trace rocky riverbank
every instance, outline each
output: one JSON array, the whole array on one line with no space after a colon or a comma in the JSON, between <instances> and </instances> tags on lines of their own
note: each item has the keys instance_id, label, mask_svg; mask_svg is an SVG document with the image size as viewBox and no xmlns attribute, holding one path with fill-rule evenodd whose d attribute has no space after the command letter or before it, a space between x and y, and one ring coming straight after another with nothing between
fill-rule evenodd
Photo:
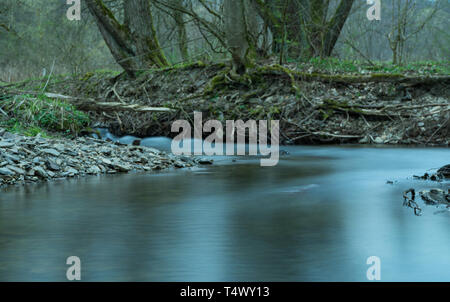
<instances>
[{"instance_id":1,"label":"rocky riverbank","mask_svg":"<svg viewBox=\"0 0 450 302\"><path fill-rule=\"evenodd\" d=\"M125 173L136 171L150 171L174 168L186 168L196 166L201 160L191 157L182 157L160 151L156 149L142 146L125 145L117 142L109 142L88 137L80 137L72 140L66 139L50 139L39 137L28 137L10 133L0 128L0 187L7 185L53 180L91 175Z\"/></svg>"}]
</instances>

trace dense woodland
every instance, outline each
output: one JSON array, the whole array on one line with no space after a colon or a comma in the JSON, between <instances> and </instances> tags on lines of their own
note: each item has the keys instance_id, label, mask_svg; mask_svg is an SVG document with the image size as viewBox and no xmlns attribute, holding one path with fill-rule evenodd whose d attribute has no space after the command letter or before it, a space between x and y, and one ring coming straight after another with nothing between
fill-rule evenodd
<instances>
[{"instance_id":1,"label":"dense woodland","mask_svg":"<svg viewBox=\"0 0 450 302\"><path fill-rule=\"evenodd\" d=\"M381 1L381 20L368 21L366 14L370 7L365 0L239 0L187 0L91 0L81 1L81 20L69 21L65 14L70 7L65 0L1 0L0 5L0 81L11 82L44 75L51 71L55 74L81 74L95 70L126 70L131 76L135 71L199 61L215 62L234 58L236 72L242 72L244 68L268 58L283 64L291 62L302 63L330 57L373 64L380 61L403 65L418 61L439 61L448 60L450 41L448 30L450 16L450 0L395 0Z\"/></svg>"}]
</instances>

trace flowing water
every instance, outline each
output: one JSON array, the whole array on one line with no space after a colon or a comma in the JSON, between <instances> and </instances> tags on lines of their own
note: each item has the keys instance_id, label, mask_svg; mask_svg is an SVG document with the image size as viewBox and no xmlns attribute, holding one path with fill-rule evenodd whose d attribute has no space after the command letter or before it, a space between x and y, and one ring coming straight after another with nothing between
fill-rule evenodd
<instances>
[{"instance_id":1,"label":"flowing water","mask_svg":"<svg viewBox=\"0 0 450 302\"><path fill-rule=\"evenodd\" d=\"M82 280L87 281L367 281L368 257L377 256L381 261L381 281L450 281L450 211L422 204L423 216L415 216L412 209L402 206L402 192L411 187L422 189L436 187L447 189L449 184L415 180L411 177L449 163L449 149L334 147L298 147L284 147L290 154L282 157L277 167L260 167L259 158L217 158L215 165L187 170L174 170L153 174L110 175L7 188L0 193L0 281L66 281L66 257L77 256L81 259ZM157 138L156 143L167 146L167 141ZM391 179L395 184L386 184Z\"/></svg>"}]
</instances>

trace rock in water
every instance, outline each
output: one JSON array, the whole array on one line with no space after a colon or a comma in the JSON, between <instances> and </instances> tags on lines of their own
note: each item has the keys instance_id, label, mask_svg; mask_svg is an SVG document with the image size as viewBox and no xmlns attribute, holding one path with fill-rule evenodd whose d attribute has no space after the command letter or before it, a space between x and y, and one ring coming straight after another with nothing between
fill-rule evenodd
<instances>
[{"instance_id":1,"label":"rock in water","mask_svg":"<svg viewBox=\"0 0 450 302\"><path fill-rule=\"evenodd\" d=\"M441 204L448 204L450 201L450 193L444 191L440 189L432 189L430 190L426 190L419 192L420 195L423 200L428 204L434 205Z\"/></svg>"},{"instance_id":2,"label":"rock in water","mask_svg":"<svg viewBox=\"0 0 450 302\"><path fill-rule=\"evenodd\" d=\"M448 165L447 165L439 169L437 172L439 174L446 178L450 178L450 164Z\"/></svg>"}]
</instances>

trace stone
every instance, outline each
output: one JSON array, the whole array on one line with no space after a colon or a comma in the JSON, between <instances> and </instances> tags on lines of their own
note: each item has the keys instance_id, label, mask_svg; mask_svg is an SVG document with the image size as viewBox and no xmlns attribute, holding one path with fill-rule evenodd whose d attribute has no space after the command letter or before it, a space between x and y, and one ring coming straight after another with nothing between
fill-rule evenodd
<instances>
[{"instance_id":1,"label":"stone","mask_svg":"<svg viewBox=\"0 0 450 302\"><path fill-rule=\"evenodd\" d=\"M14 143L6 141L0 141L0 148L10 148L14 146Z\"/></svg>"},{"instance_id":2,"label":"stone","mask_svg":"<svg viewBox=\"0 0 450 302\"><path fill-rule=\"evenodd\" d=\"M132 169L129 165L121 164L115 164L117 163L113 164L113 168L118 171L121 172L128 172L132 170Z\"/></svg>"},{"instance_id":3,"label":"stone","mask_svg":"<svg viewBox=\"0 0 450 302\"><path fill-rule=\"evenodd\" d=\"M382 138L381 137L377 137L376 139L375 137L374 143L379 144L383 144L384 142Z\"/></svg>"},{"instance_id":4,"label":"stone","mask_svg":"<svg viewBox=\"0 0 450 302\"><path fill-rule=\"evenodd\" d=\"M15 175L15 173L7 168L0 168L0 175L5 176L11 176Z\"/></svg>"},{"instance_id":5,"label":"stone","mask_svg":"<svg viewBox=\"0 0 450 302\"><path fill-rule=\"evenodd\" d=\"M111 149L106 147L101 147L103 148L100 148L99 152L103 154L103 155L110 156L112 152L112 150Z\"/></svg>"},{"instance_id":6,"label":"stone","mask_svg":"<svg viewBox=\"0 0 450 302\"><path fill-rule=\"evenodd\" d=\"M10 170L11 171L15 172L17 174L21 175L25 175L26 173L26 171L18 167L14 166L7 166L6 168Z\"/></svg>"},{"instance_id":7,"label":"stone","mask_svg":"<svg viewBox=\"0 0 450 302\"><path fill-rule=\"evenodd\" d=\"M90 167L87 171L88 174L93 174L95 175L101 173L101 172L100 168L94 165L95 166Z\"/></svg>"},{"instance_id":8,"label":"stone","mask_svg":"<svg viewBox=\"0 0 450 302\"><path fill-rule=\"evenodd\" d=\"M48 176L47 172L41 167L39 166L33 168L34 172L34 175L37 176L44 178L47 178Z\"/></svg>"},{"instance_id":9,"label":"stone","mask_svg":"<svg viewBox=\"0 0 450 302\"><path fill-rule=\"evenodd\" d=\"M60 165L59 165L54 161L50 159L49 158L46 162L46 166L49 170L54 171L60 171L61 169Z\"/></svg>"},{"instance_id":10,"label":"stone","mask_svg":"<svg viewBox=\"0 0 450 302\"><path fill-rule=\"evenodd\" d=\"M66 150L65 153L70 156L77 156L79 155L78 152L70 150Z\"/></svg>"},{"instance_id":11,"label":"stone","mask_svg":"<svg viewBox=\"0 0 450 302\"><path fill-rule=\"evenodd\" d=\"M34 159L33 157L32 163L36 164L40 164L42 162L42 158L40 157L35 157Z\"/></svg>"},{"instance_id":12,"label":"stone","mask_svg":"<svg viewBox=\"0 0 450 302\"><path fill-rule=\"evenodd\" d=\"M207 159L200 159L198 162L199 164L204 165L211 165L213 164L213 160Z\"/></svg>"},{"instance_id":13,"label":"stone","mask_svg":"<svg viewBox=\"0 0 450 302\"><path fill-rule=\"evenodd\" d=\"M186 166L184 164L177 162L173 165L177 168L183 168Z\"/></svg>"},{"instance_id":14,"label":"stone","mask_svg":"<svg viewBox=\"0 0 450 302\"><path fill-rule=\"evenodd\" d=\"M54 149L45 149L41 150L42 152L56 157L60 156L60 152L59 152Z\"/></svg>"},{"instance_id":15,"label":"stone","mask_svg":"<svg viewBox=\"0 0 450 302\"><path fill-rule=\"evenodd\" d=\"M9 154L3 154L3 157L9 162L18 163L20 160L21 159L17 156Z\"/></svg>"},{"instance_id":16,"label":"stone","mask_svg":"<svg viewBox=\"0 0 450 302\"><path fill-rule=\"evenodd\" d=\"M440 174L446 178L450 178L450 164L445 166L444 166L440 168L437 172L439 174Z\"/></svg>"},{"instance_id":17,"label":"stone","mask_svg":"<svg viewBox=\"0 0 450 302\"><path fill-rule=\"evenodd\" d=\"M60 152L64 152L65 150L65 146L62 144L56 144L52 146L54 147L53 148L58 151Z\"/></svg>"},{"instance_id":18,"label":"stone","mask_svg":"<svg viewBox=\"0 0 450 302\"><path fill-rule=\"evenodd\" d=\"M66 167L65 172L69 175L78 175L79 173L79 171L71 167Z\"/></svg>"},{"instance_id":19,"label":"stone","mask_svg":"<svg viewBox=\"0 0 450 302\"><path fill-rule=\"evenodd\" d=\"M367 136L366 136L360 140L359 141L360 144L368 144L370 142L370 138Z\"/></svg>"},{"instance_id":20,"label":"stone","mask_svg":"<svg viewBox=\"0 0 450 302\"><path fill-rule=\"evenodd\" d=\"M112 165L112 162L108 159L102 157L98 158L101 160L99 161L108 166Z\"/></svg>"}]
</instances>

